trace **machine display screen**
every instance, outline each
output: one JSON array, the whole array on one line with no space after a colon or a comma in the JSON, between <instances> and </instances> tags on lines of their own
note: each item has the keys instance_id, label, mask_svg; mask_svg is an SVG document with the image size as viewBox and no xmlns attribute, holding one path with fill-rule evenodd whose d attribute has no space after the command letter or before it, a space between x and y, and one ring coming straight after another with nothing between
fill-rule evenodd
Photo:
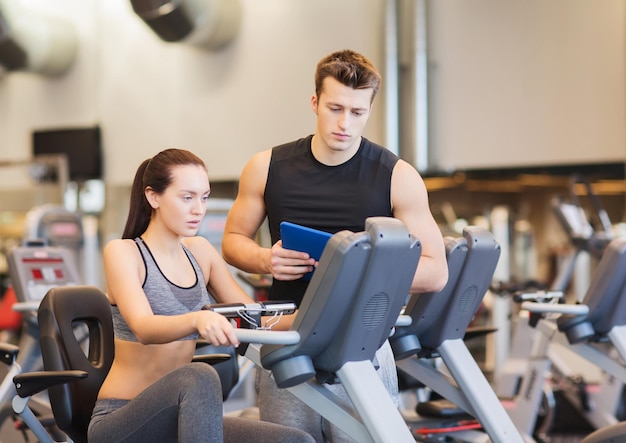
<instances>
[{"instance_id":1,"label":"machine display screen","mask_svg":"<svg viewBox=\"0 0 626 443\"><path fill-rule=\"evenodd\" d=\"M23 261L24 266L30 269L30 273L33 280L50 282L63 281L65 278L65 273L63 268L64 264L61 258L38 259L36 258L24 258Z\"/></svg>"},{"instance_id":2,"label":"machine display screen","mask_svg":"<svg viewBox=\"0 0 626 443\"><path fill-rule=\"evenodd\" d=\"M43 250L33 254L22 255L15 263L20 269L19 275L21 275L19 284L15 285L16 293L19 301L32 301L41 300L48 290L58 286L75 285L79 283L74 275L68 267L67 257L60 255L49 255Z\"/></svg>"}]
</instances>

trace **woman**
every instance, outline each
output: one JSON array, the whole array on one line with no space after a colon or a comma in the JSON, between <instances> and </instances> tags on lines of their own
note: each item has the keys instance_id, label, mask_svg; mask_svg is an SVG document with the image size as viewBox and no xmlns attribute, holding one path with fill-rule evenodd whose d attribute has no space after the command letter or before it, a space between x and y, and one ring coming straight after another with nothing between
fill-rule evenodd
<instances>
[{"instance_id":1,"label":"woman","mask_svg":"<svg viewBox=\"0 0 626 443\"><path fill-rule=\"evenodd\" d=\"M196 338L200 337L215 345L239 345L232 324L222 315L199 309L205 304L216 301L222 303L253 302L234 280L220 254L205 238L195 236L205 214L210 188L207 171L203 161L191 152L179 149L167 149L139 165L132 187L129 213L122 239L113 240L106 245L103 254L108 296L111 301L115 335L115 359L100 390L89 428L89 441L93 443L130 442L211 442L234 441L242 442L313 441L310 435L290 428L242 418L223 418L222 392L217 372L207 363L190 363L195 350Z\"/></svg>"}]
</instances>

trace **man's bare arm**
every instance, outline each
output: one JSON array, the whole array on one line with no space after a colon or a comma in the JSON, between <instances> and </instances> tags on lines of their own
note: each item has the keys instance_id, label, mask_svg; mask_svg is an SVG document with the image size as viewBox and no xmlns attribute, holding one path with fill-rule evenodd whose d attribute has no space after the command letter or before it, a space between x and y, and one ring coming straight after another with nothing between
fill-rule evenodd
<instances>
[{"instance_id":1,"label":"man's bare arm","mask_svg":"<svg viewBox=\"0 0 626 443\"><path fill-rule=\"evenodd\" d=\"M257 233L266 216L263 196L269 165L271 151L264 151L253 156L244 168L240 178L238 194L228 214L222 241L222 252L225 260L230 264L246 272L255 273L269 273L271 268L269 263L270 259L269 249L260 247L256 240Z\"/></svg>"},{"instance_id":2,"label":"man's bare arm","mask_svg":"<svg viewBox=\"0 0 626 443\"><path fill-rule=\"evenodd\" d=\"M391 192L394 217L404 222L410 233L420 240L422 247L422 253L411 288L412 293L439 291L445 286L448 276L448 272L443 239L441 232L430 210L427 191L423 180L417 171L410 165L401 159L394 168L392 179Z\"/></svg>"},{"instance_id":3,"label":"man's bare arm","mask_svg":"<svg viewBox=\"0 0 626 443\"><path fill-rule=\"evenodd\" d=\"M280 240L270 248L266 248L259 245L256 240L256 235L266 216L266 210L264 200L264 194L271 155L271 150L261 152L252 157L244 169L240 178L238 195L228 215L222 242L222 252L225 259L228 263L246 272L272 274L273 278L284 280L294 280L300 278L306 273L310 271L315 263L306 253L284 249Z\"/></svg>"}]
</instances>

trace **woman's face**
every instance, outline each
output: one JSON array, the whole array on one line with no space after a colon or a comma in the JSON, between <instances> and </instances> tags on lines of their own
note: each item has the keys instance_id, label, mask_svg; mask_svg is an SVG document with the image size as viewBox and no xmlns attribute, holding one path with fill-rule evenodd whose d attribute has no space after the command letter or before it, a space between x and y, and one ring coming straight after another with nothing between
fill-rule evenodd
<instances>
[{"instance_id":1,"label":"woman's face","mask_svg":"<svg viewBox=\"0 0 626 443\"><path fill-rule=\"evenodd\" d=\"M195 236L206 212L207 201L210 193L210 186L207 173L203 167L195 165L183 165L174 167L171 172L173 181L163 194L154 196L157 203L156 211L162 222L166 224L170 230L181 236Z\"/></svg>"}]
</instances>

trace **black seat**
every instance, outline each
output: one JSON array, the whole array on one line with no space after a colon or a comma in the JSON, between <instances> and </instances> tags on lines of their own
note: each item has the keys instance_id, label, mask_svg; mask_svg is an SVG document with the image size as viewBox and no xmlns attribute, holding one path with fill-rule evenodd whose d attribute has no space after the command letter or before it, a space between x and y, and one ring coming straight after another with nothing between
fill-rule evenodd
<instances>
[{"instance_id":1,"label":"black seat","mask_svg":"<svg viewBox=\"0 0 626 443\"><path fill-rule=\"evenodd\" d=\"M98 288L87 286L69 286L50 289L42 300L38 312L38 319L40 330L40 342L45 371L20 374L14 378L18 394L22 397L27 397L47 388L56 424L62 430L76 443L87 442L87 429L99 389L105 378L113 361L114 351L112 318L108 299ZM80 336L87 333L87 342ZM70 383L66 382L72 379L77 381ZM84 352L82 345L87 346Z\"/></svg>"},{"instance_id":2,"label":"black seat","mask_svg":"<svg viewBox=\"0 0 626 443\"><path fill-rule=\"evenodd\" d=\"M38 320L40 327L40 342L45 370L84 370L87 374L85 379L72 383L54 386L48 391L54 416L58 426L76 442L86 441L87 429L99 389L108 373L114 357L113 330L110 304L106 296L95 287L67 287L50 290L41 302L38 312ZM87 352L83 351L81 340L77 335L81 334L81 325L85 325L88 332Z\"/></svg>"}]
</instances>

